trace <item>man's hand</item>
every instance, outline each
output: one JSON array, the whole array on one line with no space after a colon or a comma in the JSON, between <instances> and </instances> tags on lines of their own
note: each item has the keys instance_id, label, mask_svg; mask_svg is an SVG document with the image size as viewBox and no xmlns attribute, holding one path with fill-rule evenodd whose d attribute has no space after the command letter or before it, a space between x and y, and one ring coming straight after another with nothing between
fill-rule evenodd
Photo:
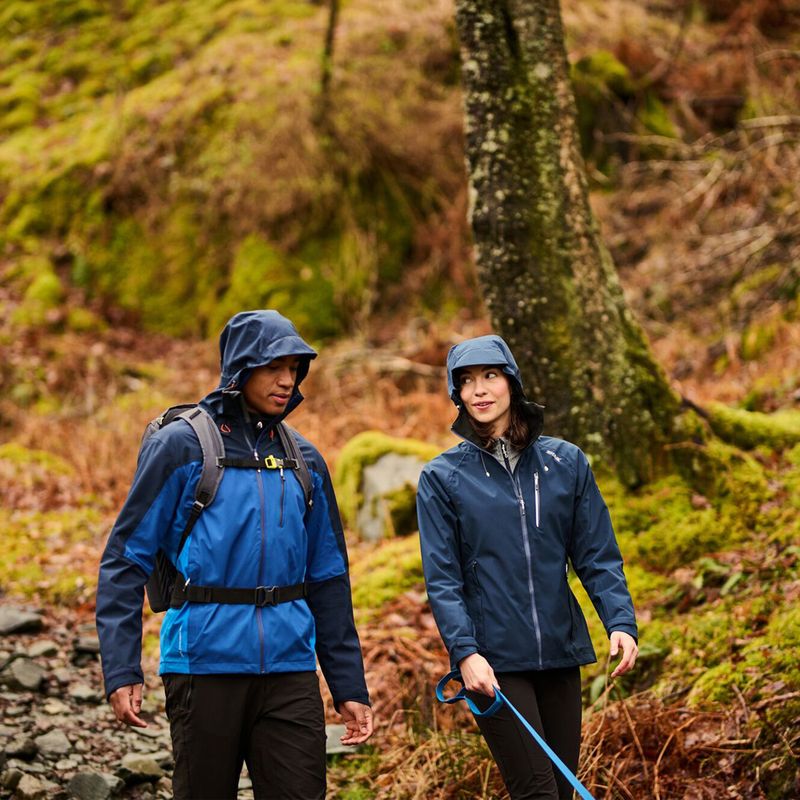
<instances>
[{"instance_id":1,"label":"man's hand","mask_svg":"<svg viewBox=\"0 0 800 800\"><path fill-rule=\"evenodd\" d=\"M484 657L476 652L459 661L459 667L464 683L465 688L470 691L476 692L494 697L494 686L498 684L492 668Z\"/></svg>"},{"instance_id":2,"label":"man's hand","mask_svg":"<svg viewBox=\"0 0 800 800\"><path fill-rule=\"evenodd\" d=\"M638 653L638 647L634 638L630 635L621 631L613 631L610 636L610 654L611 658L615 657L619 651L620 646L622 649L622 658L620 662L611 674L612 679L629 671L634 667Z\"/></svg>"},{"instance_id":3,"label":"man's hand","mask_svg":"<svg viewBox=\"0 0 800 800\"><path fill-rule=\"evenodd\" d=\"M351 700L342 702L338 708L346 727L346 733L340 738L343 745L355 745L360 744L367 740L373 733L373 714L370 706Z\"/></svg>"},{"instance_id":4,"label":"man's hand","mask_svg":"<svg viewBox=\"0 0 800 800\"><path fill-rule=\"evenodd\" d=\"M147 723L138 716L142 707L142 684L121 686L110 695L109 700L117 720L136 727L148 727Z\"/></svg>"}]
</instances>

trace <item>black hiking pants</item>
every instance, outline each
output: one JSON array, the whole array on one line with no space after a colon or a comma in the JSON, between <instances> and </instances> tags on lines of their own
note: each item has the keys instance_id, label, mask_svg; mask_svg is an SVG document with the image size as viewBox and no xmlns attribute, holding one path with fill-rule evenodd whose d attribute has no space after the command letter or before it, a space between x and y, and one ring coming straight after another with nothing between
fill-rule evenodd
<instances>
[{"instance_id":1,"label":"black hiking pants","mask_svg":"<svg viewBox=\"0 0 800 800\"><path fill-rule=\"evenodd\" d=\"M502 692L522 715L543 738L573 773L577 770L580 746L581 720L581 687L579 666L541 671L495 673ZM476 721L496 762L512 800L572 800L572 787L508 707L504 705L492 717L475 717ZM482 710L493 702L487 696L471 692L470 696Z\"/></svg>"},{"instance_id":2,"label":"black hiking pants","mask_svg":"<svg viewBox=\"0 0 800 800\"><path fill-rule=\"evenodd\" d=\"M326 792L326 769L324 712L316 673L310 671L264 675L163 675L167 713L170 723L174 758L173 791L175 800L235 800L242 766L246 762L256 800L323 800Z\"/></svg>"}]
</instances>

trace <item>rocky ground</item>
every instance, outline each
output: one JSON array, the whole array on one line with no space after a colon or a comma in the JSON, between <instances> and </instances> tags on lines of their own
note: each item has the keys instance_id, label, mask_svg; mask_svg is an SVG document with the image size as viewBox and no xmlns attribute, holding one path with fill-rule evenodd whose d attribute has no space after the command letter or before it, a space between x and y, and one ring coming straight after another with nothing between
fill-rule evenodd
<instances>
[{"instance_id":1,"label":"rocky ground","mask_svg":"<svg viewBox=\"0 0 800 800\"><path fill-rule=\"evenodd\" d=\"M65 613L63 620L53 616L51 611L41 613L5 605L0 607L0 701L2 750L0 754L0 797L27 800L74 798L78 800L101 800L115 796L130 798L168 798L172 795L170 778L172 763L168 724L163 712L163 694L147 729L131 729L117 723L103 697L98 641L92 622L79 623Z\"/></svg>"},{"instance_id":2,"label":"rocky ground","mask_svg":"<svg viewBox=\"0 0 800 800\"><path fill-rule=\"evenodd\" d=\"M173 765L168 722L165 715L163 691L156 687L146 690L147 729L130 728L117 723L103 696L97 634L89 615L81 622L74 612L33 611L10 605L0 605L0 796L17 800L104 800L116 796L132 800L171 798L171 772ZM245 770L240 783L239 800L249 800L253 796ZM329 726L329 742L342 733L338 726Z\"/></svg>"}]
</instances>

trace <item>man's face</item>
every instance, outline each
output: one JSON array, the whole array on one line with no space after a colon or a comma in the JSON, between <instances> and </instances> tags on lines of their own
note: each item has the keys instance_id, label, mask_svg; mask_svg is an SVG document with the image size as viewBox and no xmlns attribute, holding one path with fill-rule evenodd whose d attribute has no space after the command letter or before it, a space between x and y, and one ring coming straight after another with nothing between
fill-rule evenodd
<instances>
[{"instance_id":1,"label":"man's face","mask_svg":"<svg viewBox=\"0 0 800 800\"><path fill-rule=\"evenodd\" d=\"M286 356L278 358L267 364L254 369L251 373L243 388L243 393L246 403L253 409L265 415L274 416L282 414L291 398L295 384L300 360L299 356Z\"/></svg>"}]
</instances>

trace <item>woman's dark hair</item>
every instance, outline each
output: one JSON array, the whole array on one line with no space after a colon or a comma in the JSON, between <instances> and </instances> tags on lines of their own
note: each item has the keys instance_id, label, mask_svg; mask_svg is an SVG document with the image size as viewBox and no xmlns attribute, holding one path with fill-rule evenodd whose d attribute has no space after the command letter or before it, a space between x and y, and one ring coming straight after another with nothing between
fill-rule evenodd
<instances>
[{"instance_id":1,"label":"woman's dark hair","mask_svg":"<svg viewBox=\"0 0 800 800\"><path fill-rule=\"evenodd\" d=\"M530 427L522 406L523 400L522 393L516 381L506 375L511 390L510 415L509 426L504 436L515 449L522 449L529 444L531 437ZM467 418L478 438L482 447L487 450L493 446L495 438L492 434L492 423L479 422L466 411Z\"/></svg>"}]
</instances>

